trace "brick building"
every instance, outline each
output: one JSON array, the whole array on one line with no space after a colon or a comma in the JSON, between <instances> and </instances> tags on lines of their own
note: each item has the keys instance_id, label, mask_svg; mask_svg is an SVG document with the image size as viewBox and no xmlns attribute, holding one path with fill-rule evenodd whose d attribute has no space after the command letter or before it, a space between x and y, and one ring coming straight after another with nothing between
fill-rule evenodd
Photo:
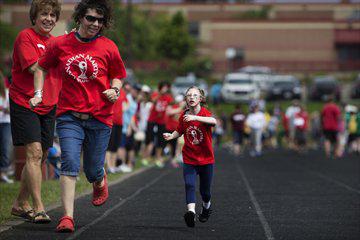
<instances>
[{"instance_id":1,"label":"brick building","mask_svg":"<svg viewBox=\"0 0 360 240\"><path fill-rule=\"evenodd\" d=\"M201 4L182 3L178 4L137 4L139 8L149 10L155 14L165 12L171 14L181 10L188 19L190 26L190 33L200 40L199 54L210 57L214 64L214 72L223 73L232 68L236 68L243 65L265 65L273 68L278 71L329 71L360 70L360 5L355 3L319 4L274 4L270 5L260 4L233 4L227 3ZM2 5L1 19L21 28L28 26L28 13L29 7L24 5ZM61 18L55 30L55 35L63 34L73 11L73 4L63 4ZM249 14L259 13L266 10L266 16L250 20ZM229 48L235 50L236 54L230 59L226 57L226 52Z\"/></svg>"}]
</instances>

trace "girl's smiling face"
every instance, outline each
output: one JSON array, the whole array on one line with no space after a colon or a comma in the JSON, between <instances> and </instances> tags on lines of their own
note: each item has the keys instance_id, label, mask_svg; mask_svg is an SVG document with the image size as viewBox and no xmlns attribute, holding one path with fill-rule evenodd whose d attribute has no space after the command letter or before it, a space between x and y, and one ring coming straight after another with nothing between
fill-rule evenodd
<instances>
[{"instance_id":1,"label":"girl's smiling face","mask_svg":"<svg viewBox=\"0 0 360 240\"><path fill-rule=\"evenodd\" d=\"M188 106L193 108L200 104L201 100L201 94L198 88L193 87L189 89L186 94L186 101Z\"/></svg>"}]
</instances>

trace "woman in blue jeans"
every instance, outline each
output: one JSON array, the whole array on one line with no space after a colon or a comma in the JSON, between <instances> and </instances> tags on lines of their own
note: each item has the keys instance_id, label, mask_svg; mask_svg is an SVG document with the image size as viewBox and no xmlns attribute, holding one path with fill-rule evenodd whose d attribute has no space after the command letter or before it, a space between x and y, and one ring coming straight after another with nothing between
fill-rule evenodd
<instances>
[{"instance_id":1,"label":"woman in blue jeans","mask_svg":"<svg viewBox=\"0 0 360 240\"><path fill-rule=\"evenodd\" d=\"M30 105L34 107L42 100L42 88L46 71L55 67L61 73L62 87L57 110L57 132L59 137L61 149L61 194L64 210L64 214L56 228L57 232L73 232L75 228L73 217L76 179L80 170L80 157L83 150L83 165L85 174L89 182L93 184L93 194L92 205L101 206L108 199L108 190L104 166L105 155L110 136L113 116L113 104L118 98L122 84L121 79L125 78L126 74L124 65L117 47L111 40L101 35L103 29L107 28L111 21L111 12L110 1L82 0L76 5L73 19L78 25L77 31L57 38L48 46L44 55L38 62L38 66L34 76L35 97L30 100Z\"/></svg>"}]
</instances>

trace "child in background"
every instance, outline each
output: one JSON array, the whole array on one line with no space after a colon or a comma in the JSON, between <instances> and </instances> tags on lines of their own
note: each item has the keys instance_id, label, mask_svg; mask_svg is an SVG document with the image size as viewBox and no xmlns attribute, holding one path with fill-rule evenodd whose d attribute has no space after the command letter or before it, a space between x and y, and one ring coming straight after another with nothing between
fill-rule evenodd
<instances>
[{"instance_id":1,"label":"child in background","mask_svg":"<svg viewBox=\"0 0 360 240\"><path fill-rule=\"evenodd\" d=\"M214 160L214 154L212 146L212 137L211 128L216 126L216 120L208 110L201 105L205 103L205 96L204 91L195 86L192 86L186 92L186 101L188 109L185 110L181 115L179 119L179 124L176 131L169 133L164 133L163 136L165 140L169 141L178 137L184 134L185 144L182 151L183 155L183 173L185 184L187 210L184 216L184 219L188 227L195 227L195 204L196 202L195 197L196 175L199 175L200 179L200 193L203 201L202 210L198 218L200 222L205 222L209 219L211 212L211 205L210 201L211 197L211 185L213 174Z\"/></svg>"}]
</instances>

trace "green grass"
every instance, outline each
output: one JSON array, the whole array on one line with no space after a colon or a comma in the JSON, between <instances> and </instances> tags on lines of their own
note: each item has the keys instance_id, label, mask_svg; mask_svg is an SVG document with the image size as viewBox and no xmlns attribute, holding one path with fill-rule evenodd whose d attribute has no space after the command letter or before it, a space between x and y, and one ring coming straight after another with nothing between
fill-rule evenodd
<instances>
[{"instance_id":1,"label":"green grass","mask_svg":"<svg viewBox=\"0 0 360 240\"><path fill-rule=\"evenodd\" d=\"M20 182L16 182L13 184L0 184L0 224L12 219L16 219L16 217L13 217L10 213L12 205L14 200L17 196L19 191L20 186ZM42 182L42 195L43 205L48 206L56 203L60 203L61 198L60 195L60 184L58 180L50 180ZM77 196L86 191L92 189L92 185L88 182L84 174L81 174L76 184L76 192ZM121 173L117 173L115 174L108 174L108 181L111 182L116 180L125 175ZM136 161L135 169L141 168L140 161Z\"/></svg>"}]
</instances>

